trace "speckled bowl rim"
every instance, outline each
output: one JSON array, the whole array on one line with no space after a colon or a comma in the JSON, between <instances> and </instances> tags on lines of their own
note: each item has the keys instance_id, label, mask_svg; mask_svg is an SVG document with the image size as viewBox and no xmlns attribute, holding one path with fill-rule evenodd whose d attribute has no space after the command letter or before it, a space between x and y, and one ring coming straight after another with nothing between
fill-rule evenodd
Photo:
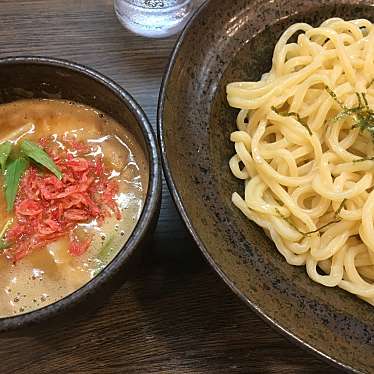
<instances>
[{"instance_id":1,"label":"speckled bowl rim","mask_svg":"<svg viewBox=\"0 0 374 374\"><path fill-rule=\"evenodd\" d=\"M187 211L184 206L180 195L174 181L171 169L169 164L164 135L164 126L163 115L166 97L166 89L181 47L186 37L193 25L205 8L212 0L208 0L201 5L187 23L177 40L173 50L171 54L169 63L166 68L161 84L159 95L157 115L157 132L158 140L161 152L162 166L167 185L171 193L173 200L176 205L180 215L193 238L209 263L234 293L238 295L243 302L247 305L268 324L274 328L284 336L302 348L306 349L325 361L340 369L353 373L362 373L362 372L348 365L343 363L313 346L289 331L274 319L270 317L265 311L241 292L224 272L209 253L204 243L200 238L192 223Z\"/></svg>"},{"instance_id":2,"label":"speckled bowl rim","mask_svg":"<svg viewBox=\"0 0 374 374\"><path fill-rule=\"evenodd\" d=\"M102 285L108 281L112 274L117 273L123 265L127 262L146 236L148 229L158 212L162 186L161 181L161 166L158 146L154 131L144 111L131 95L123 88L112 80L92 68L63 59L37 56L0 57L0 69L5 65L27 64L46 65L53 67L66 69L80 74L104 86L120 99L123 105L127 107L138 123L149 155L149 173L148 190L141 215L133 231L125 244L113 260L95 277L73 293L53 303L39 309L23 314L8 317L0 318L0 332L18 329L43 321L66 311L72 307Z\"/></svg>"}]
</instances>

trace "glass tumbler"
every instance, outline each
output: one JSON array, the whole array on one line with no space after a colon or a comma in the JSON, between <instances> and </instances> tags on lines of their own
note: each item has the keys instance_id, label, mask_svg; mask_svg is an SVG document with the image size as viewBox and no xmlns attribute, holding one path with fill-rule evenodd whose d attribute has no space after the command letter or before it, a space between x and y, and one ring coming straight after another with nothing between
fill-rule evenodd
<instances>
[{"instance_id":1,"label":"glass tumbler","mask_svg":"<svg viewBox=\"0 0 374 374\"><path fill-rule=\"evenodd\" d=\"M183 28L194 11L204 0L114 0L115 11L118 18L124 27L137 34L153 38L163 38L177 33Z\"/></svg>"}]
</instances>

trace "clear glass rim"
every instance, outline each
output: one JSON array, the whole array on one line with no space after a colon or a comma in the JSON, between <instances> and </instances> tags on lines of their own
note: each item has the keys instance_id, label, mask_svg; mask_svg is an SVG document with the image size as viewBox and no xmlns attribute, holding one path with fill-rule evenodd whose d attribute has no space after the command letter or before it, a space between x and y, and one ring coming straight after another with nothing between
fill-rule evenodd
<instances>
[{"instance_id":1,"label":"clear glass rim","mask_svg":"<svg viewBox=\"0 0 374 374\"><path fill-rule=\"evenodd\" d=\"M180 4L172 6L166 7L154 7L154 8L141 5L134 4L133 0L115 0L116 7L119 3L123 2L137 9L147 10L145 11L150 12L156 11L159 12L167 12L177 10L184 6L188 5L189 4L193 5L194 0L186 0L184 1Z\"/></svg>"}]
</instances>

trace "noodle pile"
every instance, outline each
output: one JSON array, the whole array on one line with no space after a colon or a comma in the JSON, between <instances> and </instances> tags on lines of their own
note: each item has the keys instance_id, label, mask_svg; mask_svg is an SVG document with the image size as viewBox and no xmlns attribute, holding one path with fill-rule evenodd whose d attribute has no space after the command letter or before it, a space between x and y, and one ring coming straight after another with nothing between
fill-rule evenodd
<instances>
[{"instance_id":1,"label":"noodle pile","mask_svg":"<svg viewBox=\"0 0 374 374\"><path fill-rule=\"evenodd\" d=\"M234 176L244 181L244 197L234 192L231 200L246 216L264 229L289 264L300 266L305 265L309 278L328 287L338 286L374 305L374 139L371 133L372 128L365 129L360 125L357 108L374 109L374 25L365 19L348 21L332 17L316 28L304 23L294 24L285 31L275 47L271 72L263 75L259 82L237 82L227 85L227 95L229 103L232 107L241 109L237 118L238 131L231 133L231 140L235 145L236 154L230 159L230 167Z\"/></svg>"}]
</instances>

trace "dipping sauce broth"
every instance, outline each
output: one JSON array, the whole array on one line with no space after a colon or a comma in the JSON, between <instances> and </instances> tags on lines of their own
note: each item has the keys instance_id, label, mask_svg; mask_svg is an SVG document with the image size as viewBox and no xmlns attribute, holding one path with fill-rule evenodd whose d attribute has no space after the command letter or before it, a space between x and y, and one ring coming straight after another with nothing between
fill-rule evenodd
<instances>
[{"instance_id":1,"label":"dipping sauce broth","mask_svg":"<svg viewBox=\"0 0 374 374\"><path fill-rule=\"evenodd\" d=\"M31 311L54 302L77 290L95 276L116 256L131 234L140 216L147 190L149 172L144 153L133 135L110 117L92 108L69 101L57 100L40 100L32 99L0 105L0 143L9 142L12 148L0 177L0 226L3 230L0 255L0 317L10 316ZM9 209L12 180L7 182L14 170L12 163L20 157L26 160L27 166L20 178L13 208ZM37 146L47 154L61 173L54 173L32 157L38 158Z\"/></svg>"}]
</instances>

